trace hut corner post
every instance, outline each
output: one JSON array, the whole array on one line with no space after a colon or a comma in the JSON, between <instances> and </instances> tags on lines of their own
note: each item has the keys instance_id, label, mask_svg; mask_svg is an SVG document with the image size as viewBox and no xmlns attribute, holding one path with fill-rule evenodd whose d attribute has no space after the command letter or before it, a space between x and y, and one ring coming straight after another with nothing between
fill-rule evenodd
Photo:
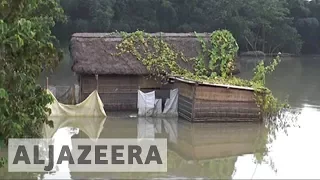
<instances>
[{"instance_id":1,"label":"hut corner post","mask_svg":"<svg viewBox=\"0 0 320 180\"><path fill-rule=\"evenodd\" d=\"M76 104L75 95L75 85L73 85L72 88L72 104L75 105Z\"/></svg>"},{"instance_id":2,"label":"hut corner post","mask_svg":"<svg viewBox=\"0 0 320 180\"><path fill-rule=\"evenodd\" d=\"M195 103L196 99L196 94L198 83L197 81L196 83L193 87L193 91L192 104L192 111L191 118L191 122L193 122L195 117L195 105L196 101Z\"/></svg>"},{"instance_id":3,"label":"hut corner post","mask_svg":"<svg viewBox=\"0 0 320 180\"><path fill-rule=\"evenodd\" d=\"M99 93L99 75L97 74L95 75L96 81L96 89Z\"/></svg>"},{"instance_id":4,"label":"hut corner post","mask_svg":"<svg viewBox=\"0 0 320 180\"><path fill-rule=\"evenodd\" d=\"M82 102L82 76L80 75L78 75L79 79L79 102Z\"/></svg>"}]
</instances>

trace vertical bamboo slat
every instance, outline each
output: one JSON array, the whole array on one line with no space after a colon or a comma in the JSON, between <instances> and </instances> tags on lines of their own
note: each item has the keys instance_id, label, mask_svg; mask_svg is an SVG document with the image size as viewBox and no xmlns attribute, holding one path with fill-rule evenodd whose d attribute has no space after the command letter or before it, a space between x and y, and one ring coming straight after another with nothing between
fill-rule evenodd
<instances>
[{"instance_id":1,"label":"vertical bamboo slat","mask_svg":"<svg viewBox=\"0 0 320 180\"><path fill-rule=\"evenodd\" d=\"M195 104L196 100L195 97L196 99L197 88L198 84L196 82L195 86L194 84L192 88L193 88L192 106L192 119L196 118L195 117Z\"/></svg>"}]
</instances>

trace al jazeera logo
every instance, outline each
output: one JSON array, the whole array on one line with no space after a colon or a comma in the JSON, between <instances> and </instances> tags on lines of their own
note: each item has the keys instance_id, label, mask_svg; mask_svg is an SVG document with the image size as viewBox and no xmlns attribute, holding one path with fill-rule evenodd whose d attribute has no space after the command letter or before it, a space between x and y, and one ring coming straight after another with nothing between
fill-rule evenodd
<instances>
[{"instance_id":1,"label":"al jazeera logo","mask_svg":"<svg viewBox=\"0 0 320 180\"><path fill-rule=\"evenodd\" d=\"M51 139L10 139L9 142L8 172L51 172L55 171L59 165L68 165L68 171L77 172L167 172L167 139L100 139L97 141L92 141L88 139L72 139L70 144L66 145L56 142ZM62 172L63 168L58 170Z\"/></svg>"}]
</instances>

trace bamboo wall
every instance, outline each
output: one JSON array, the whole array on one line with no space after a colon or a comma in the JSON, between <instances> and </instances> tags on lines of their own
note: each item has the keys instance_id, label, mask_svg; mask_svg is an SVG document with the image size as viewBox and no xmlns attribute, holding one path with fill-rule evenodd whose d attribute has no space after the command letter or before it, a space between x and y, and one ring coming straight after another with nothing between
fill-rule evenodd
<instances>
[{"instance_id":1,"label":"bamboo wall","mask_svg":"<svg viewBox=\"0 0 320 180\"><path fill-rule=\"evenodd\" d=\"M196 92L194 104L194 121L222 121L224 122L229 121L254 121L260 118L260 110L257 106L254 97L254 93L253 91L237 89L200 85L196 87Z\"/></svg>"},{"instance_id":2,"label":"bamboo wall","mask_svg":"<svg viewBox=\"0 0 320 180\"><path fill-rule=\"evenodd\" d=\"M139 89L144 92L149 92L155 90L157 90L155 95L161 98L165 98L169 97L169 93L165 92L165 89L170 88L162 86L160 81L152 78L142 76L124 75L109 75L99 76L97 81L95 75L81 75L80 78L80 97L81 101L88 97L92 92L98 88L99 95L104 105L105 110L115 111L126 110L137 110L137 102L138 96L137 92ZM98 86L96 85L98 81Z\"/></svg>"},{"instance_id":3,"label":"bamboo wall","mask_svg":"<svg viewBox=\"0 0 320 180\"><path fill-rule=\"evenodd\" d=\"M214 122L257 121L261 121L260 109L258 108L254 99L254 92L249 90L238 89L205 85L203 84L190 83L178 81L177 80L175 84L179 91L179 115L183 118L189 121L196 122L208 122L212 121Z\"/></svg>"},{"instance_id":4,"label":"bamboo wall","mask_svg":"<svg viewBox=\"0 0 320 180\"><path fill-rule=\"evenodd\" d=\"M177 88L179 89L178 108L178 112L181 117L191 122L194 117L193 116L193 111L195 91L195 86L185 83L177 81L176 83L175 81L175 88Z\"/></svg>"}]
</instances>

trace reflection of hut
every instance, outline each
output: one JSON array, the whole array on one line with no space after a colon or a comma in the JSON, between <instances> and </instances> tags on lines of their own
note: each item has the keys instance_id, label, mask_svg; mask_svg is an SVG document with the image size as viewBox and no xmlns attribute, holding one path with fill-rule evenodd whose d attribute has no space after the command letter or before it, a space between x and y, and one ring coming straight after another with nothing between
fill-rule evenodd
<instances>
[{"instance_id":1,"label":"reflection of hut","mask_svg":"<svg viewBox=\"0 0 320 180\"><path fill-rule=\"evenodd\" d=\"M80 100L85 99L92 91L96 89L98 81L98 85L100 96L107 110L137 110L137 91L140 87L141 91L148 90L157 90L171 88L162 86L160 81L148 78L149 73L144 65L133 56L129 54L124 54L120 56L113 55L118 52L115 46L120 43L122 39L121 36L115 34L95 33L78 33L73 35L71 42L71 53L74 63L72 68L78 75L80 82ZM150 35L162 38L176 49L183 52L186 57L197 57L201 47L198 39L194 33L186 34L164 33L162 34L159 33ZM192 64L181 62L178 63L183 67L188 69L192 69ZM169 94L161 91L156 94L164 94L158 96L164 96ZM203 36L209 39L209 34L199 34L199 36ZM99 75L97 81L95 75Z\"/></svg>"},{"instance_id":2,"label":"reflection of hut","mask_svg":"<svg viewBox=\"0 0 320 180\"><path fill-rule=\"evenodd\" d=\"M105 123L103 131L101 133L101 138L137 138L137 133L138 135L137 128L137 121L136 119L120 118L108 117Z\"/></svg>"},{"instance_id":3,"label":"reflection of hut","mask_svg":"<svg viewBox=\"0 0 320 180\"><path fill-rule=\"evenodd\" d=\"M203 177L211 179L231 179L235 169L235 165L238 156L256 153L260 149L258 141L265 135L266 128L261 124L253 123L231 124L222 123L208 124L192 124L184 121L178 123L178 136L177 143L169 143L168 163L168 173L175 176L182 177L191 177L189 178Z\"/></svg>"},{"instance_id":4,"label":"reflection of hut","mask_svg":"<svg viewBox=\"0 0 320 180\"><path fill-rule=\"evenodd\" d=\"M175 142L177 138L177 125L178 119L176 118L163 119L159 118L130 118L108 117L107 121L105 122L103 131L101 133L101 138L168 138L170 141Z\"/></svg>"},{"instance_id":5,"label":"reflection of hut","mask_svg":"<svg viewBox=\"0 0 320 180\"><path fill-rule=\"evenodd\" d=\"M129 178L138 179L150 179L156 177L162 178L171 177L202 178L217 179L231 179L235 169L235 165L238 156L256 153L266 145L261 140L267 138L266 130L262 124L255 123L227 124L218 123L210 124L194 124L184 121L177 121L174 119L134 118L122 117L118 118L109 116L104 128L100 136L102 138L138 138L140 134L145 134L145 137L166 137L168 140L168 173L95 173L90 175L99 178L107 178L125 179ZM79 177L91 177L88 173L83 174L79 173L72 173L74 178Z\"/></svg>"},{"instance_id":6,"label":"reflection of hut","mask_svg":"<svg viewBox=\"0 0 320 180\"><path fill-rule=\"evenodd\" d=\"M262 131L266 131L263 125L256 123L230 124L226 123L204 124L193 124L185 122L180 122L178 129L178 140L176 144L171 144L171 148L186 159L193 160L204 160L209 159L243 155L244 154L251 154L255 152L257 147L255 147L257 139L262 135Z\"/></svg>"},{"instance_id":7,"label":"reflection of hut","mask_svg":"<svg viewBox=\"0 0 320 180\"><path fill-rule=\"evenodd\" d=\"M195 161L191 162L186 160L182 158L177 154L173 152L169 151L168 154L169 158L168 169L168 174L169 174L176 177L182 177L195 178L200 177L212 179L232 179L232 176L235 170L235 164L237 160L237 156L228 157L226 158L212 159L205 161Z\"/></svg>"}]
</instances>

